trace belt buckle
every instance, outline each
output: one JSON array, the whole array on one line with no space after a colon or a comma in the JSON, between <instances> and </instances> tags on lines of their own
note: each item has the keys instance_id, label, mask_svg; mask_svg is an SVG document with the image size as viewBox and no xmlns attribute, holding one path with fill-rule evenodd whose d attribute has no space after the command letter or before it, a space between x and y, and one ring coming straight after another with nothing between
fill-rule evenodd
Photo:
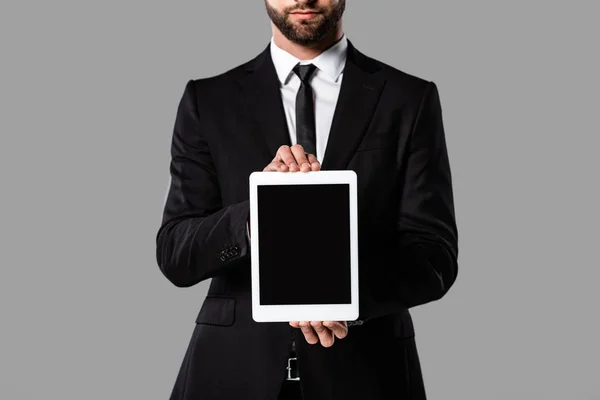
<instances>
[{"instance_id":1,"label":"belt buckle","mask_svg":"<svg viewBox=\"0 0 600 400\"><path fill-rule=\"evenodd\" d=\"M288 357L287 371L287 375L286 380L297 381L301 380L299 376L292 376L292 369L296 370L296 372L298 371L297 366L297 358L295 357L290 357L289 359ZM293 368L292 363L296 363L294 367Z\"/></svg>"}]
</instances>

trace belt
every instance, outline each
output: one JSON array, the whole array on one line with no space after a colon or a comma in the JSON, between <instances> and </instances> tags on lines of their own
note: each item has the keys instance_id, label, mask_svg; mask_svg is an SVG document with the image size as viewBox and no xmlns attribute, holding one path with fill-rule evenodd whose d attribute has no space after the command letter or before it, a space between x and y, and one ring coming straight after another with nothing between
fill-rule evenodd
<instances>
[{"instance_id":1,"label":"belt","mask_svg":"<svg viewBox=\"0 0 600 400\"><path fill-rule=\"evenodd\" d=\"M296 351L295 340L293 340L292 343L289 357L288 358L286 370L287 370L286 380L291 381L300 381Z\"/></svg>"},{"instance_id":2,"label":"belt","mask_svg":"<svg viewBox=\"0 0 600 400\"><path fill-rule=\"evenodd\" d=\"M297 358L292 356L288 358L287 368L286 366L287 373L286 380L291 381L299 381L300 379L299 375Z\"/></svg>"}]
</instances>

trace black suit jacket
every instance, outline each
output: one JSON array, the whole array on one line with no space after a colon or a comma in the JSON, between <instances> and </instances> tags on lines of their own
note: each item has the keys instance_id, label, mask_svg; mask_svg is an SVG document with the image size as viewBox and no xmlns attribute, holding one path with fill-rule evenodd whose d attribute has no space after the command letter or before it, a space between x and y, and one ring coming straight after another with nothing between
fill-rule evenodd
<instances>
[{"instance_id":1,"label":"black suit jacket","mask_svg":"<svg viewBox=\"0 0 600 400\"><path fill-rule=\"evenodd\" d=\"M217 76L189 81L179 105L172 139L170 172L171 182L157 239L157 262L164 276L176 286L188 287L213 277L207 297L197 315L195 327L172 393L171 400L216 399L275 400L284 376L290 342L295 334L302 388L307 400L358 399L426 399L409 308L440 299L454 283L457 273L457 239L451 178L437 85L410 75L360 53L350 41L342 85L321 170L354 170L358 177L359 233L360 323L350 327L348 336L328 348L307 343L300 332L285 323L255 323L251 317L250 249L245 232L249 211L249 175L270 163L279 147L290 142L276 75L268 47L256 58Z\"/></svg>"}]
</instances>

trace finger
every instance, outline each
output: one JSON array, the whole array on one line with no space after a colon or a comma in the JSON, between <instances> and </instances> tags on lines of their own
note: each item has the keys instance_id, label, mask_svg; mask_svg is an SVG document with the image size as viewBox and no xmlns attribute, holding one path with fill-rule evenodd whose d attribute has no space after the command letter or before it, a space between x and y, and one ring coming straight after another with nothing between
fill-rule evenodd
<instances>
[{"instance_id":1,"label":"finger","mask_svg":"<svg viewBox=\"0 0 600 400\"><path fill-rule=\"evenodd\" d=\"M311 170L311 167L308 160L306 156L306 154L302 146L298 144L297 144L291 147L292 154L294 155L294 156L301 170L302 171L306 172Z\"/></svg>"},{"instance_id":2,"label":"finger","mask_svg":"<svg viewBox=\"0 0 600 400\"><path fill-rule=\"evenodd\" d=\"M308 161L311 165L311 169L312 171L316 171L320 170L320 164L317 159L316 156L312 154L308 154Z\"/></svg>"},{"instance_id":3,"label":"finger","mask_svg":"<svg viewBox=\"0 0 600 400\"><path fill-rule=\"evenodd\" d=\"M329 347L333 345L335 339L333 334L330 329L323 325L323 323L319 321L312 321L311 324L315 332L316 332L323 347Z\"/></svg>"},{"instance_id":4,"label":"finger","mask_svg":"<svg viewBox=\"0 0 600 400\"><path fill-rule=\"evenodd\" d=\"M279 149L276 155L275 161L280 161L287 165L290 170L295 170L299 168L295 158L289 146L283 144Z\"/></svg>"},{"instance_id":5,"label":"finger","mask_svg":"<svg viewBox=\"0 0 600 400\"><path fill-rule=\"evenodd\" d=\"M301 327L300 326L298 321L290 321L289 323L292 327L297 328Z\"/></svg>"},{"instance_id":6,"label":"finger","mask_svg":"<svg viewBox=\"0 0 600 400\"><path fill-rule=\"evenodd\" d=\"M332 331L332 332L337 338L342 339L348 334L348 328L346 322L326 321L322 323L324 324L324 326Z\"/></svg>"},{"instance_id":7,"label":"finger","mask_svg":"<svg viewBox=\"0 0 600 400\"><path fill-rule=\"evenodd\" d=\"M280 171L284 171L284 172L288 170L288 168L285 164L280 161L272 161L270 164L265 167L263 171L268 172L272 171L276 172Z\"/></svg>"},{"instance_id":8,"label":"finger","mask_svg":"<svg viewBox=\"0 0 600 400\"><path fill-rule=\"evenodd\" d=\"M303 321L299 323L301 331L302 331L305 337L306 341L310 344L315 344L319 342L319 339L317 335L312 327L309 322L305 321Z\"/></svg>"}]
</instances>

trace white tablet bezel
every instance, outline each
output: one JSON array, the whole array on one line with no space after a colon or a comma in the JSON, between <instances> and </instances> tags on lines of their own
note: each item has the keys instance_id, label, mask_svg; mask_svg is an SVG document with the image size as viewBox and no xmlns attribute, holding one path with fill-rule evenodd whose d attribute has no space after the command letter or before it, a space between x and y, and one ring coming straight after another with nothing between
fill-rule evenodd
<instances>
[{"instance_id":1,"label":"white tablet bezel","mask_svg":"<svg viewBox=\"0 0 600 400\"><path fill-rule=\"evenodd\" d=\"M254 172L249 176L251 265L252 297L252 312L254 321L259 322L319 321L349 321L356 320L359 315L359 306L358 257L358 225L357 174L351 170L339 170L335 171L287 172ZM260 297L259 237L258 228L260 222L257 205L257 187L264 185L304 184L331 184L342 183L349 184L350 223L350 257L351 279L351 303L342 305L338 304L308 305L260 305Z\"/></svg>"}]
</instances>

